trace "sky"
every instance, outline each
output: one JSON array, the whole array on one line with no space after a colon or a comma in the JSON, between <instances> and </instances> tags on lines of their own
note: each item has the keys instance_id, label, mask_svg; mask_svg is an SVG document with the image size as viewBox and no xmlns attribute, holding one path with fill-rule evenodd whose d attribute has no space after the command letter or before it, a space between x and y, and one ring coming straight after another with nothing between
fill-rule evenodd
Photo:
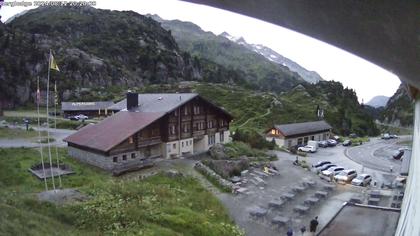
<instances>
[{"instance_id":1,"label":"sky","mask_svg":"<svg viewBox=\"0 0 420 236\"><path fill-rule=\"evenodd\" d=\"M269 47L284 56L295 61L307 69L318 72L323 79L339 81L345 86L355 90L359 98L359 102L367 102L376 95L392 96L399 86L400 82L397 76L378 66L363 59L338 48L304 35L273 24L249 17L223 10L202 5L173 0L97 0L95 7L104 9L119 10L131 10L143 14L156 14L167 20L177 19L192 22L198 25L204 30L219 34L225 31L231 35L238 37L242 36L248 43L259 44ZM3 6L0 10L3 22L15 14L35 7ZM5 0L5 2L24 2L21 0ZM25 0L30 4L34 1Z\"/></svg>"}]
</instances>

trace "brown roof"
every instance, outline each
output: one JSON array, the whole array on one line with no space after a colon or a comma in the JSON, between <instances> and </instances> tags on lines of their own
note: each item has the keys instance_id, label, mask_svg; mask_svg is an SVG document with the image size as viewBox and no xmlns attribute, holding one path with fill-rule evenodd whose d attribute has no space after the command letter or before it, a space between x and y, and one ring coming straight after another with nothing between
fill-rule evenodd
<instances>
[{"instance_id":1,"label":"brown roof","mask_svg":"<svg viewBox=\"0 0 420 236\"><path fill-rule=\"evenodd\" d=\"M332 128L326 121L322 120L320 121L307 122L299 123L286 124L278 125L273 126L278 130L285 136L290 136L309 133L316 132L326 131L332 129Z\"/></svg>"},{"instance_id":2,"label":"brown roof","mask_svg":"<svg viewBox=\"0 0 420 236\"><path fill-rule=\"evenodd\" d=\"M64 139L67 142L83 146L104 152L108 151L113 147L147 126L164 115L164 112L158 112L150 113L121 111L112 116L111 116L96 124L92 124L85 127Z\"/></svg>"}]
</instances>

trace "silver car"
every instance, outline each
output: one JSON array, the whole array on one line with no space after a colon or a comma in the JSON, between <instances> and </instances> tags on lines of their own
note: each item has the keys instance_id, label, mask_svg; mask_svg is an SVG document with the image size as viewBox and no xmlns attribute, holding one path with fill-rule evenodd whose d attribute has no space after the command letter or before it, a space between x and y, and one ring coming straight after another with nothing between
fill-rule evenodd
<instances>
[{"instance_id":1,"label":"silver car","mask_svg":"<svg viewBox=\"0 0 420 236\"><path fill-rule=\"evenodd\" d=\"M361 174L359 175L351 181L352 185L361 186L366 186L370 184L372 180L372 179L371 175L367 174Z\"/></svg>"},{"instance_id":2,"label":"silver car","mask_svg":"<svg viewBox=\"0 0 420 236\"><path fill-rule=\"evenodd\" d=\"M330 168L321 172L324 176L329 176L333 175L333 176L343 170L344 170L344 167L334 166L335 167L330 167Z\"/></svg>"},{"instance_id":3,"label":"silver car","mask_svg":"<svg viewBox=\"0 0 420 236\"><path fill-rule=\"evenodd\" d=\"M352 169L346 169L348 170L344 170L335 175L334 179L335 179L336 182L341 183L346 183L350 182L355 178L357 177L357 173L356 170Z\"/></svg>"}]
</instances>

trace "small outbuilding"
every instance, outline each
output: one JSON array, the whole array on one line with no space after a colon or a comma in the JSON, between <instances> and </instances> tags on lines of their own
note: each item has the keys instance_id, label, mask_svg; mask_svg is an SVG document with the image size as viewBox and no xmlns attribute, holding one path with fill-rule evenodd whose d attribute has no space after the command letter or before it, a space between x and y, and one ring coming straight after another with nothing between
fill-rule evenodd
<instances>
[{"instance_id":1,"label":"small outbuilding","mask_svg":"<svg viewBox=\"0 0 420 236\"><path fill-rule=\"evenodd\" d=\"M85 115L89 117L94 117L107 116L112 114L113 113L107 109L111 106L114 105L114 101L99 101L95 102L62 102L61 107L62 112L64 118L81 114Z\"/></svg>"},{"instance_id":2,"label":"small outbuilding","mask_svg":"<svg viewBox=\"0 0 420 236\"><path fill-rule=\"evenodd\" d=\"M311 140L319 141L328 139L330 137L332 128L326 121L322 120L323 121L318 121L298 123L287 124L275 125L266 132L266 140L272 142L273 138L278 146L288 148L296 145L300 145L307 144Z\"/></svg>"}]
</instances>

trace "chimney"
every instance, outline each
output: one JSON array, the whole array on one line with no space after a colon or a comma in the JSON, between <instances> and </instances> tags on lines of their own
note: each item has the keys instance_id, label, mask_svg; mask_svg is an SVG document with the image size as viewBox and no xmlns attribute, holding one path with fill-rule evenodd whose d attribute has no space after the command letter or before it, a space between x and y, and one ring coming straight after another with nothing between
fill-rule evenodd
<instances>
[{"instance_id":1,"label":"chimney","mask_svg":"<svg viewBox=\"0 0 420 236\"><path fill-rule=\"evenodd\" d=\"M136 93L128 91L126 95L127 105L127 110L129 111L133 109L134 108L138 107L138 93Z\"/></svg>"}]
</instances>

